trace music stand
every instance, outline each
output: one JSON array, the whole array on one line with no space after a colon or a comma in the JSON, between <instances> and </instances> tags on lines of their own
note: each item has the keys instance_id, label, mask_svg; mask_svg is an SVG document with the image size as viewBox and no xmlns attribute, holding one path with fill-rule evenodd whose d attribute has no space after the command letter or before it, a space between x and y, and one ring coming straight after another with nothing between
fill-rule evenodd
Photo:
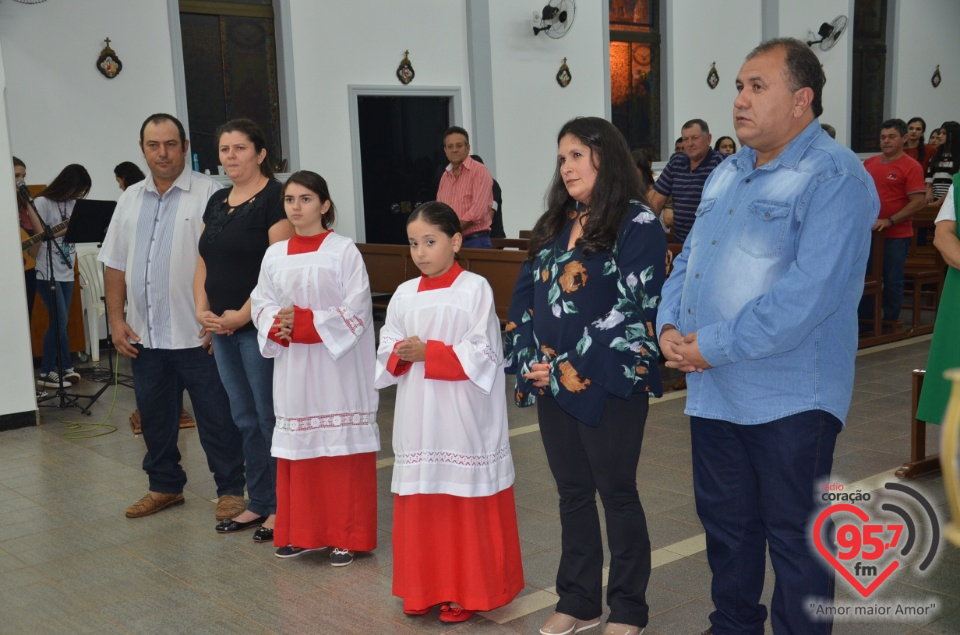
<instances>
[{"instance_id":1,"label":"music stand","mask_svg":"<svg viewBox=\"0 0 960 635\"><path fill-rule=\"evenodd\" d=\"M116 201L78 199L76 202L64 240L65 243L102 243L105 237L116 205Z\"/></svg>"},{"instance_id":2,"label":"music stand","mask_svg":"<svg viewBox=\"0 0 960 635\"><path fill-rule=\"evenodd\" d=\"M65 238L66 242L75 243L93 243L102 244L105 237L116 206L116 201L79 199L76 203ZM98 376L98 369L93 369L88 379L94 381L102 381L106 379L106 383L95 393L85 397L91 400L88 407L93 405L113 382L114 378L111 339L109 327L109 320L106 320L107 355L109 368L107 378ZM117 383L133 387L118 378ZM99 346L100 342L92 342L90 346Z\"/></svg>"}]
</instances>

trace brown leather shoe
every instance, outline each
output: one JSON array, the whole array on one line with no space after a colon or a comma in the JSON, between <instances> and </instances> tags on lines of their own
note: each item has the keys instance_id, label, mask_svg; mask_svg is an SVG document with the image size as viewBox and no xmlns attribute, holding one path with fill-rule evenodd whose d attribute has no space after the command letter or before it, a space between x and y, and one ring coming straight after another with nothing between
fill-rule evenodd
<instances>
[{"instance_id":1,"label":"brown leather shoe","mask_svg":"<svg viewBox=\"0 0 960 635\"><path fill-rule=\"evenodd\" d=\"M570 615L558 612L555 612L546 620L540 630L541 635L573 635L599 626L601 620L600 616L590 620L580 620Z\"/></svg>"},{"instance_id":2,"label":"brown leather shoe","mask_svg":"<svg viewBox=\"0 0 960 635\"><path fill-rule=\"evenodd\" d=\"M182 505L185 501L182 493L174 494L164 494L151 491L136 503L127 508L125 514L127 518L138 518L154 514L168 507Z\"/></svg>"},{"instance_id":3,"label":"brown leather shoe","mask_svg":"<svg viewBox=\"0 0 960 635\"><path fill-rule=\"evenodd\" d=\"M216 508L215 516L217 520L222 520L231 519L241 514L246 508L245 502L243 496L229 495L224 495L219 498Z\"/></svg>"},{"instance_id":4,"label":"brown leather shoe","mask_svg":"<svg viewBox=\"0 0 960 635\"><path fill-rule=\"evenodd\" d=\"M196 427L196 423L194 419L189 415L185 409L182 409L180 414L179 421L179 427L180 429Z\"/></svg>"},{"instance_id":5,"label":"brown leather shoe","mask_svg":"<svg viewBox=\"0 0 960 635\"><path fill-rule=\"evenodd\" d=\"M139 410L135 410L131 415L129 419L131 429L134 435L138 435L142 433L141 424L141 416Z\"/></svg>"},{"instance_id":6,"label":"brown leather shoe","mask_svg":"<svg viewBox=\"0 0 960 635\"><path fill-rule=\"evenodd\" d=\"M196 421L189 415L185 409L182 409L180 415L178 424L180 429L191 428L196 427ZM136 435L142 434L140 410L135 410L129 420L132 432Z\"/></svg>"}]
</instances>

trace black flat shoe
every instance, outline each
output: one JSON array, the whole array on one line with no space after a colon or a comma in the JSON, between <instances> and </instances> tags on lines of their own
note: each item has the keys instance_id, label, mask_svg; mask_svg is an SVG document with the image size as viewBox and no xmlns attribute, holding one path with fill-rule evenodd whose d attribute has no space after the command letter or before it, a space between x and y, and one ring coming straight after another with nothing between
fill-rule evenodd
<instances>
[{"instance_id":1,"label":"black flat shoe","mask_svg":"<svg viewBox=\"0 0 960 635\"><path fill-rule=\"evenodd\" d=\"M261 543L268 542L272 542L274 538L274 529L260 526L254 533L252 539L256 542Z\"/></svg>"},{"instance_id":2,"label":"black flat shoe","mask_svg":"<svg viewBox=\"0 0 960 635\"><path fill-rule=\"evenodd\" d=\"M220 522L214 529L219 533L232 533L242 531L252 527L260 525L267 520L267 516L260 516L248 522L239 522L231 519L227 519Z\"/></svg>"}]
</instances>

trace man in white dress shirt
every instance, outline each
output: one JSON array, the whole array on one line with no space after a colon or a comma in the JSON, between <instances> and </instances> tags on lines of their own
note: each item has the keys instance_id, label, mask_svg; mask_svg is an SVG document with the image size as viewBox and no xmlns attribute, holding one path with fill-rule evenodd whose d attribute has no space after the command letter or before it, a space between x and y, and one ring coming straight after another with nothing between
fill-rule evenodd
<instances>
[{"instance_id":1,"label":"man in white dress shirt","mask_svg":"<svg viewBox=\"0 0 960 635\"><path fill-rule=\"evenodd\" d=\"M221 186L207 176L184 168L189 146L183 126L175 117L162 113L149 116L140 129L140 145L151 174L145 180L126 189L119 200L99 257L105 265L105 295L113 343L121 354L131 358L137 406L142 414L142 431L147 450L142 466L149 476L149 493L125 511L128 518L140 518L184 502L183 489L187 479L177 445L179 426L179 385L185 387L192 402L200 440L216 482L219 499L215 516L220 520L233 517L244 511L244 466L240 434L231 417L229 402L209 346L211 335L202 331L194 315L193 280L198 257L198 244L206 202Z\"/></svg>"}]
</instances>

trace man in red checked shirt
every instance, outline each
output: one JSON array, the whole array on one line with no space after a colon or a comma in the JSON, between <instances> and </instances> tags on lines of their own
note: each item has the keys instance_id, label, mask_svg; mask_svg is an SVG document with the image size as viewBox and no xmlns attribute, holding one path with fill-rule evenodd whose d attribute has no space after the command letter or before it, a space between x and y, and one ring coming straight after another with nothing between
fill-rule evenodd
<instances>
[{"instance_id":1,"label":"man in red checked shirt","mask_svg":"<svg viewBox=\"0 0 960 635\"><path fill-rule=\"evenodd\" d=\"M486 167L470 157L470 145L467 130L453 125L444 132L444 150L449 163L441 177L436 201L445 203L454 209L460 219L463 236L463 248L492 248L490 236L493 179Z\"/></svg>"},{"instance_id":2,"label":"man in red checked shirt","mask_svg":"<svg viewBox=\"0 0 960 635\"><path fill-rule=\"evenodd\" d=\"M897 321L902 310L904 283L904 267L913 230L911 217L924 206L925 196L924 174L919 163L904 153L907 127L902 119L891 119L881 123L880 142L882 154L868 158L864 163L864 167L874 180L881 203L880 214L872 230L884 232L883 281L883 321ZM872 318L872 303L861 301L860 318Z\"/></svg>"}]
</instances>

